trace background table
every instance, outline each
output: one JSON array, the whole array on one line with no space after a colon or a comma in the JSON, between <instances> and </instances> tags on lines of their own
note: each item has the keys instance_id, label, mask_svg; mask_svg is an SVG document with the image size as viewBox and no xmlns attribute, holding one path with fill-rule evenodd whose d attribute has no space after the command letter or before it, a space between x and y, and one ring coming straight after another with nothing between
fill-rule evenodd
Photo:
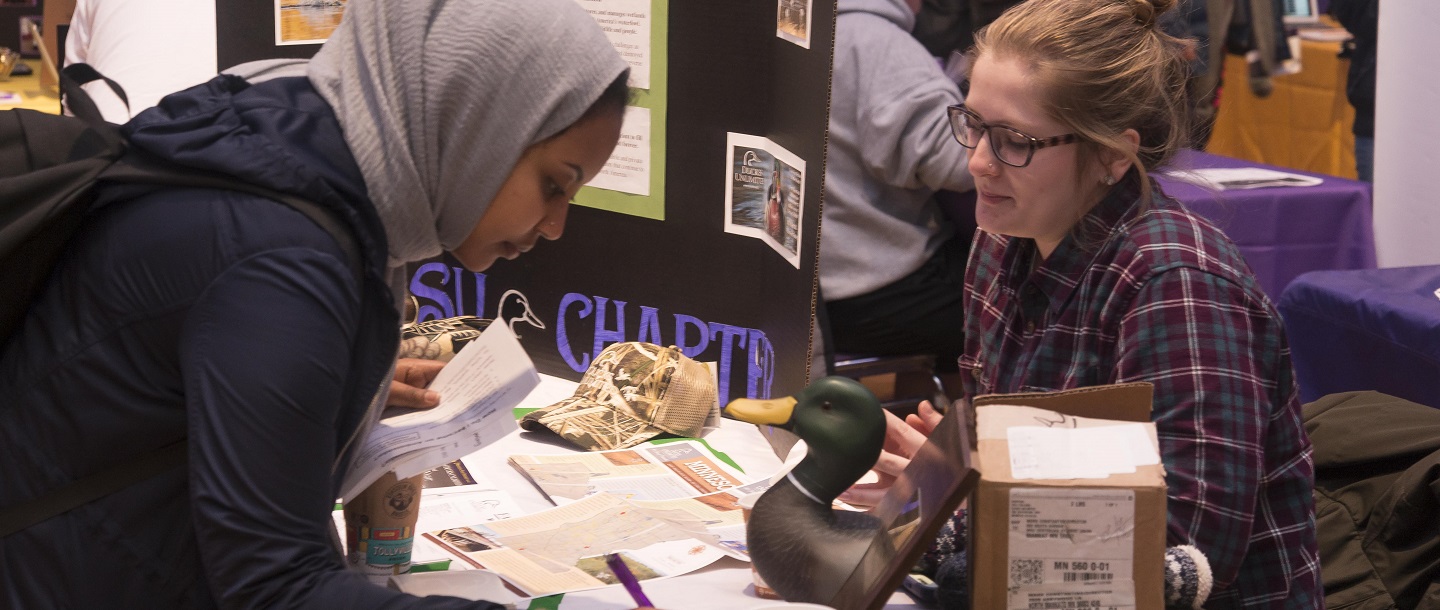
<instances>
[{"instance_id":1,"label":"background table","mask_svg":"<svg viewBox=\"0 0 1440 610\"><path fill-rule=\"evenodd\" d=\"M1166 192L1218 226L1236 243L1267 294L1275 301L1289 282L1302 273L1317 270L1372 269L1376 267L1370 185L1362 182L1249 162L1196 151L1185 151L1173 162L1176 169L1263 167L1323 178L1322 184L1311 187L1279 187L1215 192L1162 175L1157 177Z\"/></svg>"},{"instance_id":2,"label":"background table","mask_svg":"<svg viewBox=\"0 0 1440 610\"><path fill-rule=\"evenodd\" d=\"M12 92L20 94L22 100L18 103L0 103L0 110L8 110L18 108L23 108L55 114L60 114L60 101L58 91L50 87L42 86L40 79L41 65L41 60L21 60L32 68L33 73L25 76L11 76L9 80L0 82L0 92Z\"/></svg>"},{"instance_id":3,"label":"background table","mask_svg":"<svg viewBox=\"0 0 1440 610\"><path fill-rule=\"evenodd\" d=\"M1316 271L1299 276L1280 297L1279 310L1285 321L1302 400L1308 402L1328 394L1350 391L1373 390L1440 409L1440 323L1440 265L1351 271Z\"/></svg>"},{"instance_id":4,"label":"background table","mask_svg":"<svg viewBox=\"0 0 1440 610\"><path fill-rule=\"evenodd\" d=\"M1352 125L1354 112L1344 95L1349 61L1338 57L1341 43L1301 40L1301 73L1272 78L1273 90L1269 97L1259 98L1248 88L1247 67L1243 56L1225 55L1224 81L1212 136L1206 148L1208 152L1241 159L1352 179L1356 178Z\"/></svg>"}]
</instances>

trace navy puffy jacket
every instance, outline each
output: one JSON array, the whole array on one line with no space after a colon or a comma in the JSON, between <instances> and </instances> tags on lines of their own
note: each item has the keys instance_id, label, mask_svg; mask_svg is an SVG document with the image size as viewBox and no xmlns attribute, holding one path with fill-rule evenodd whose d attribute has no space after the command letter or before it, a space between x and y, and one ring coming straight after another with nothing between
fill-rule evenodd
<instances>
[{"instance_id":1,"label":"navy puffy jacket","mask_svg":"<svg viewBox=\"0 0 1440 610\"><path fill-rule=\"evenodd\" d=\"M368 427L371 398L386 379L398 342L398 317L383 278L386 250L383 230L330 107L302 77L251 85L226 75L167 98L125 126L134 146L179 164L224 173L325 205L351 226L366 262L359 282L332 237L295 210L267 199L229 191L169 188L138 195L133 188L113 187L67 251L21 331L0 356L0 506L14 505L97 470L187 437L188 464L0 540L0 607L147 608L182 607L371 608L493 608L452 598L413 598L375 586L346 569L332 542L331 516L348 440Z\"/></svg>"}]
</instances>

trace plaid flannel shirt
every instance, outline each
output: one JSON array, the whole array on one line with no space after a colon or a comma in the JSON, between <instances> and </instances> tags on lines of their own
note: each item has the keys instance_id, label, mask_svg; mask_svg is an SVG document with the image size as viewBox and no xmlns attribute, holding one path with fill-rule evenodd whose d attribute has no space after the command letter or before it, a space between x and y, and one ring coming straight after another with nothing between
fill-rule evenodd
<instances>
[{"instance_id":1,"label":"plaid flannel shirt","mask_svg":"<svg viewBox=\"0 0 1440 610\"><path fill-rule=\"evenodd\" d=\"M1198 546L1210 564L1215 586L1205 607L1321 608L1323 604L1312 498L1313 464L1281 321L1234 246L1223 233L1159 192L1143 213L1135 189L1115 188L1033 272L1034 241L977 231L968 266L965 293L966 350L960 361L967 395L1056 390L1145 380L1155 385L1154 412L1168 488L1168 544Z\"/></svg>"}]
</instances>

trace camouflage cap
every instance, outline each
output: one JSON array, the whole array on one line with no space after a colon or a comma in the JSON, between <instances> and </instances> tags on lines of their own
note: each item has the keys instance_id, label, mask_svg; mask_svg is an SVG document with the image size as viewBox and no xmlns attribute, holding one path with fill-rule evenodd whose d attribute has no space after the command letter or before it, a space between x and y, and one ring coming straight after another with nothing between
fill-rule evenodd
<instances>
[{"instance_id":1,"label":"camouflage cap","mask_svg":"<svg viewBox=\"0 0 1440 610\"><path fill-rule=\"evenodd\" d=\"M614 343L601 352L590 365L573 396L528 414L519 422L522 428L533 431L549 429L584 449L594 451L632 447L663 433L688 437L697 437L717 404L717 390L709 369L702 364L683 355L678 348L638 342Z\"/></svg>"}]
</instances>

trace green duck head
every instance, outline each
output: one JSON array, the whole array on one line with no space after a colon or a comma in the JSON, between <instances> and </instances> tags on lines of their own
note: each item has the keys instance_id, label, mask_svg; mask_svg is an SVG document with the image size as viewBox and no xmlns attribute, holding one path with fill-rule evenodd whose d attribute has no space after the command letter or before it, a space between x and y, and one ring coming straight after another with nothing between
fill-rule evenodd
<instances>
[{"instance_id":1,"label":"green duck head","mask_svg":"<svg viewBox=\"0 0 1440 610\"><path fill-rule=\"evenodd\" d=\"M878 399L860 383L846 377L830 376L816 381L794 396L769 400L737 399L728 404L725 411L729 417L750 423L770 425L791 431L807 443L808 453L792 472L797 482L816 499L826 506L868 471L876 462L885 440L886 420Z\"/></svg>"}]
</instances>

